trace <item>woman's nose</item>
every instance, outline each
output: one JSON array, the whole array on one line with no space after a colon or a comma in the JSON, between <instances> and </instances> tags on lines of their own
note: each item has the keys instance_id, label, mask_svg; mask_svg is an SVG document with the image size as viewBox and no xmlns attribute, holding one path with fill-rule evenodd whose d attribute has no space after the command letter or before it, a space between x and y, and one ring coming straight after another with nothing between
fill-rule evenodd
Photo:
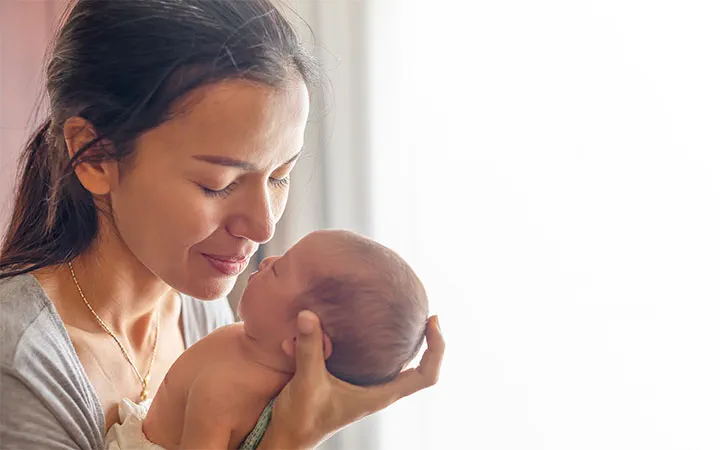
<instances>
[{"instance_id":1,"label":"woman's nose","mask_svg":"<svg viewBox=\"0 0 720 450\"><path fill-rule=\"evenodd\" d=\"M259 243L264 243L270 240L274 234L276 221L272 201L266 189L260 187L256 188L248 186L243 186L246 190L245 195L239 196L237 202L234 206L235 210L229 220L226 226L227 231L234 237L243 238Z\"/></svg>"}]
</instances>

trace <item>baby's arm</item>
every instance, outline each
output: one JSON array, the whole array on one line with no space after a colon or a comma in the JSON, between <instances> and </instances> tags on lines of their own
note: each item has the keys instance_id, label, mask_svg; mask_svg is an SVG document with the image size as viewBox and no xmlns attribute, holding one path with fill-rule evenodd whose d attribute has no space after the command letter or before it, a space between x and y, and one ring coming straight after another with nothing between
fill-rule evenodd
<instances>
[{"instance_id":1,"label":"baby's arm","mask_svg":"<svg viewBox=\"0 0 720 450\"><path fill-rule=\"evenodd\" d=\"M194 442L198 439L192 439L193 434L209 433L198 429L202 426L215 427L221 422L217 420L217 406L212 403L207 404L201 397L219 397L220 402L212 400L220 405L223 397L229 396L244 397L245 391L232 391L233 384L246 372L241 355L236 351L239 329L236 323L217 330L201 339L182 354L167 373L152 403L143 424L143 431L147 439L168 449L178 449L186 433L188 442ZM214 419L205 424L203 414ZM209 443L205 442L195 448L207 448Z\"/></svg>"},{"instance_id":2,"label":"baby's arm","mask_svg":"<svg viewBox=\"0 0 720 450\"><path fill-rule=\"evenodd\" d=\"M223 450L237 448L254 426L258 417L265 406L267 399L257 393L257 389L236 371L223 373L219 378L217 373L198 378L191 387L187 401L180 449L194 449ZM244 395L237 395L240 391Z\"/></svg>"},{"instance_id":3,"label":"baby's arm","mask_svg":"<svg viewBox=\"0 0 720 450\"><path fill-rule=\"evenodd\" d=\"M224 420L209 420L208 411L205 405L212 405L213 398L199 386L198 386L190 392L185 411L185 425L183 429L181 438L180 449L209 449L225 450L229 448L231 434L232 430Z\"/></svg>"}]
</instances>

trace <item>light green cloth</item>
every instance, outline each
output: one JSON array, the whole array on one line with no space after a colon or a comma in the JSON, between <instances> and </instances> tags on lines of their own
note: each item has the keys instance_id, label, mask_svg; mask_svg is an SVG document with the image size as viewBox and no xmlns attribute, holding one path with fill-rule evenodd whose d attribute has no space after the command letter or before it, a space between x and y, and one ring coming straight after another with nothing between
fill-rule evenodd
<instances>
[{"instance_id":1,"label":"light green cloth","mask_svg":"<svg viewBox=\"0 0 720 450\"><path fill-rule=\"evenodd\" d=\"M255 450L259 444L269 424L271 418L272 410L275 400L273 399L267 405L262 412L254 428L248 435L245 440L241 445L239 450Z\"/></svg>"}]
</instances>

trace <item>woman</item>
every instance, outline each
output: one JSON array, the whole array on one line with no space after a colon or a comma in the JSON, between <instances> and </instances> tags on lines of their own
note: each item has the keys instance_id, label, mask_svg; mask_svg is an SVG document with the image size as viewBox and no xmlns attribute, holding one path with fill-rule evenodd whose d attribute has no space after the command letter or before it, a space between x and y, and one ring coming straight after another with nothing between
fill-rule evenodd
<instances>
[{"instance_id":1,"label":"woman","mask_svg":"<svg viewBox=\"0 0 720 450\"><path fill-rule=\"evenodd\" d=\"M17 199L0 258L0 283L2 358L0 441L4 448L101 449L106 430L119 420L117 404L124 397L137 401L153 396L170 365L187 346L233 318L226 301L208 301L225 296L259 245L270 240L287 201L289 176L302 148L311 87L316 77L316 65L302 47L294 31L269 0L183 0L77 0L57 38L46 73L51 114L24 149ZM316 316L306 311L299 316L296 343L287 347L297 358L297 374L278 397L261 448L312 448L338 429L436 381L444 347L435 318L427 328L428 349L419 368L380 388L357 388L343 383L327 374L322 356L323 335ZM209 405L205 411L192 413L197 430L218 431L223 413Z\"/></svg>"}]
</instances>

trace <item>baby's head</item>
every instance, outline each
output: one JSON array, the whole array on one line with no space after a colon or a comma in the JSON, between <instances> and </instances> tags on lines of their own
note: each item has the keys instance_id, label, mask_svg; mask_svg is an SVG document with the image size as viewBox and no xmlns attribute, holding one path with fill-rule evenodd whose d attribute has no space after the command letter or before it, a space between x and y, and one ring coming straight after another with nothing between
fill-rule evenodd
<instances>
[{"instance_id":1,"label":"baby's head","mask_svg":"<svg viewBox=\"0 0 720 450\"><path fill-rule=\"evenodd\" d=\"M423 286L408 264L393 251L371 240L347 231L326 230L312 233L302 239L282 256L267 258L261 263L258 271L251 276L240 304L240 316L244 320L246 333L263 350L278 355L282 354L282 341L295 335L296 316L299 311L307 309L316 313L332 343L332 350L327 362L328 370L339 378L357 385L379 384L391 379L417 354L423 338L428 312L427 298Z\"/></svg>"}]
</instances>

